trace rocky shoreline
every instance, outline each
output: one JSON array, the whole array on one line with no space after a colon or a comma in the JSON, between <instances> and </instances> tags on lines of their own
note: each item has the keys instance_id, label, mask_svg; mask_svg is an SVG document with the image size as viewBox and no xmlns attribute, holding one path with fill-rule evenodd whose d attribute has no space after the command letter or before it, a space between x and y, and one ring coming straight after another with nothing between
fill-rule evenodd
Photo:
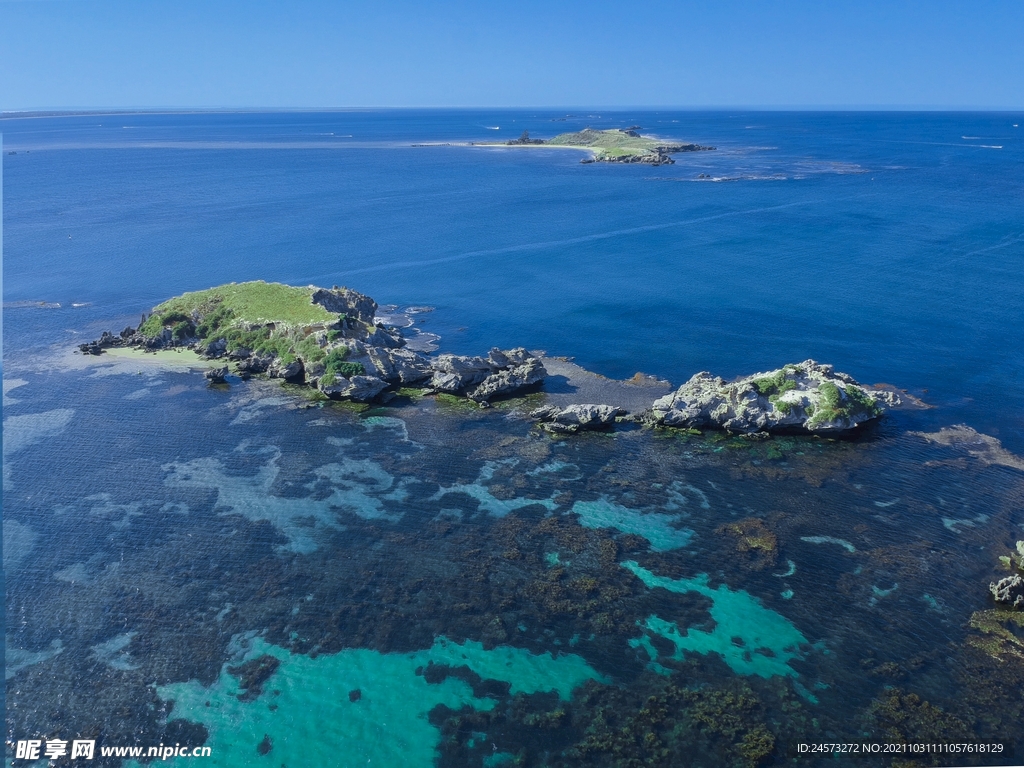
<instances>
[{"instance_id":1,"label":"rocky shoreline","mask_svg":"<svg viewBox=\"0 0 1024 768\"><path fill-rule=\"evenodd\" d=\"M669 383L638 374L631 382L612 382L555 357L546 361L558 371L553 381L542 357L521 347L507 350L494 348L485 356L426 353L409 349L399 330L379 322L377 302L348 288L300 288L259 282L228 285L169 300L138 324L78 346L81 353L95 356L115 347L142 350L191 349L203 359L217 363L204 373L211 382L223 383L227 376L276 378L309 386L328 399L387 403L401 388L416 387L423 394L452 394L487 408L491 401L551 389L549 404L530 412L541 428L554 434L571 434L582 430L609 429L624 421L655 427L725 431L741 434L788 432L830 434L847 432L880 417L887 408L901 403L892 391L866 389L849 376L811 360L729 382L700 371L676 390L665 393ZM264 307L239 309L239 294L285 292L289 301L310 305L287 307L283 314L306 311L308 318L298 323L263 316L271 313ZM608 402L583 402L589 395Z\"/></svg>"}]
</instances>

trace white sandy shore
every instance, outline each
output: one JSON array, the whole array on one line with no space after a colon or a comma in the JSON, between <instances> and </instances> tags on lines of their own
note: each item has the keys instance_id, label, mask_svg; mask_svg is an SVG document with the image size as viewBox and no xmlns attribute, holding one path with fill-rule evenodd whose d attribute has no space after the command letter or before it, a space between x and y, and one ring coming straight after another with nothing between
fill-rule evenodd
<instances>
[{"instance_id":1,"label":"white sandy shore","mask_svg":"<svg viewBox=\"0 0 1024 768\"><path fill-rule=\"evenodd\" d=\"M100 355L87 355L74 350L69 350L59 355L56 361L49 358L42 367L49 368L56 362L63 369L95 369L98 375L113 374L129 374L144 373L149 375L164 371L186 372L192 370L202 370L225 365L223 361L208 360L201 358L193 351L188 349L174 350L161 350L150 352L132 348L109 348Z\"/></svg>"},{"instance_id":2,"label":"white sandy shore","mask_svg":"<svg viewBox=\"0 0 1024 768\"><path fill-rule=\"evenodd\" d=\"M595 156L598 150L596 148L580 146L566 145L536 144L508 144L504 142L423 142L412 146L421 147L436 147L450 146L507 149L550 149L573 150L587 152Z\"/></svg>"},{"instance_id":3,"label":"white sandy shore","mask_svg":"<svg viewBox=\"0 0 1024 768\"><path fill-rule=\"evenodd\" d=\"M108 348L100 358L107 356L119 361L124 360L147 365L154 365L165 368L181 369L206 368L220 367L224 365L224 361L210 360L202 358L195 352L189 349L180 349L148 351L132 348Z\"/></svg>"}]
</instances>

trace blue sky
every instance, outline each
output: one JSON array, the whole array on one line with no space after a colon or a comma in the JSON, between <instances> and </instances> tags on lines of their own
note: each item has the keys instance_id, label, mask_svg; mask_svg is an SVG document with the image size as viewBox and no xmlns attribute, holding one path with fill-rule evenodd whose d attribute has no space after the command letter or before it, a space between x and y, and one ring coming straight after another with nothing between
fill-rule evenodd
<instances>
[{"instance_id":1,"label":"blue sky","mask_svg":"<svg viewBox=\"0 0 1024 768\"><path fill-rule=\"evenodd\" d=\"M637 2L504 0L500 2L377 2L165 0L0 0L0 109L128 107L559 106L675 106L1023 108L1024 102L1024 1L962 2L769 2Z\"/></svg>"}]
</instances>

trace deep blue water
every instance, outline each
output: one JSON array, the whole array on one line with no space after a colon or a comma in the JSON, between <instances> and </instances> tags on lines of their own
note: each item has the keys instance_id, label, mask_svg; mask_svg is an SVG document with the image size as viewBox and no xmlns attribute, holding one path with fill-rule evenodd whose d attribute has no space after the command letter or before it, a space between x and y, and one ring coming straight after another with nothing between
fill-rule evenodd
<instances>
[{"instance_id":1,"label":"deep blue water","mask_svg":"<svg viewBox=\"0 0 1024 768\"><path fill-rule=\"evenodd\" d=\"M466 353L512 343L577 357L578 362L613 377L641 370L680 381L703 368L728 377L812 356L866 381L895 383L950 409L949 420L968 422L1022 448L1024 394L1019 326L1024 270L1024 135L1019 114L725 113L673 112L592 113L554 122L557 113L521 111L388 111L374 112L75 116L4 120L5 300L92 304L73 315L8 314L7 349L55 341L64 328L96 329L114 316L132 317L170 295L227 281L260 278L300 283L347 284L385 303L430 304L439 309L428 321L449 349ZM676 165L656 168L580 164L573 151L409 146L414 143L484 141L579 128L638 125L658 135L718 146L715 152L678 155ZM699 173L733 181L694 182Z\"/></svg>"},{"instance_id":2,"label":"deep blue water","mask_svg":"<svg viewBox=\"0 0 1024 768\"><path fill-rule=\"evenodd\" d=\"M1024 645L1018 613L998 613L987 590L1024 531L1021 309L1024 281L1024 114L630 113L559 114L527 111L361 111L328 113L86 115L0 118L4 147L4 561L6 581L7 739L89 737L104 745L211 744L214 765L576 766L792 766L798 741L1001 741L1017 751L986 758L937 757L936 765L1020 762ZM436 307L415 316L447 352L480 353L495 345L541 348L613 378L652 372L677 384L704 368L727 378L813 357L868 383L893 383L933 407L900 409L848 440L782 436L762 441L631 428L558 440L533 428L527 416L544 392L480 410L429 397L401 398L376 408L310 401L301 387L256 380L209 387L199 373L70 354L76 344L128 324L169 296L226 282L254 279L349 286L388 304ZM466 142L552 134L587 127L630 127L719 149L678 155L674 166L581 165L576 150L470 148ZM951 446L935 430L965 423ZM833 765L833 759L800 758L798 766Z\"/></svg>"}]
</instances>

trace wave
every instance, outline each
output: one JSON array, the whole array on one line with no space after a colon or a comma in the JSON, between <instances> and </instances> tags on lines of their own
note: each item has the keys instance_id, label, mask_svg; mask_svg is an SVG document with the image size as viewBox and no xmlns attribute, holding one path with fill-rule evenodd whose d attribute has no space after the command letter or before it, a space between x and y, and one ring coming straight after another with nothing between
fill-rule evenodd
<instances>
[{"instance_id":1,"label":"wave","mask_svg":"<svg viewBox=\"0 0 1024 768\"><path fill-rule=\"evenodd\" d=\"M701 174L696 177L690 178L658 177L647 177L646 180L655 181L682 182L696 182L700 183L713 182L762 181L780 181L790 178L783 174L772 174L766 175L748 174L733 176L712 176L705 174Z\"/></svg>"},{"instance_id":2,"label":"wave","mask_svg":"<svg viewBox=\"0 0 1024 768\"><path fill-rule=\"evenodd\" d=\"M17 301L3 302L3 309L38 308L44 308L48 309L61 308L61 304L57 302L23 300Z\"/></svg>"},{"instance_id":3,"label":"wave","mask_svg":"<svg viewBox=\"0 0 1024 768\"><path fill-rule=\"evenodd\" d=\"M291 279L287 281L299 284L359 274L407 268L418 268L482 257L541 250L549 248L580 244L631 235L705 223L745 215L764 213L791 208L836 202L835 200L811 199L770 206L766 206L722 213L682 220L621 229L570 238L522 244L493 249L477 250L430 259L402 261L318 275L312 281L306 276ZM867 196L855 195L845 199Z\"/></svg>"}]
</instances>

